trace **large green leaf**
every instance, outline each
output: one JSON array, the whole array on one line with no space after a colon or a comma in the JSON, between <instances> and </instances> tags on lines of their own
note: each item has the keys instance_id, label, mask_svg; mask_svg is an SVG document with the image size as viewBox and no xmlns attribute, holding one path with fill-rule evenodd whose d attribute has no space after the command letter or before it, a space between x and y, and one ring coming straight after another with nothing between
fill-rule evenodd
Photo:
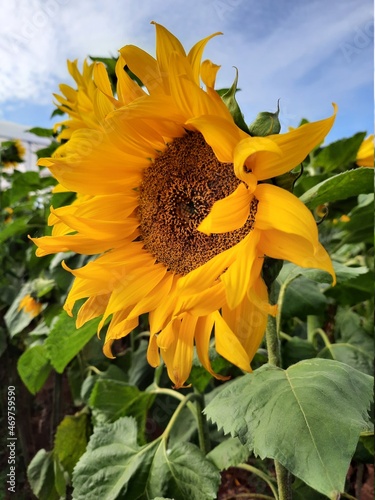
<instances>
[{"instance_id":1,"label":"large green leaf","mask_svg":"<svg viewBox=\"0 0 375 500\"><path fill-rule=\"evenodd\" d=\"M45 349L45 345L35 345L24 352L20 357L17 364L17 370L23 382L31 393L35 394L42 388L48 377L52 369L50 362Z\"/></svg>"},{"instance_id":2,"label":"large green leaf","mask_svg":"<svg viewBox=\"0 0 375 500\"><path fill-rule=\"evenodd\" d=\"M346 474L361 432L368 424L367 412L372 397L373 383L372 378L342 363L329 360L316 359L302 361L284 370L268 365L229 384L207 407L205 414L227 433L237 436L252 451L263 459L267 457L277 460L295 475L316 490L332 498L344 489Z\"/></svg>"},{"instance_id":3,"label":"large green leaf","mask_svg":"<svg viewBox=\"0 0 375 500\"><path fill-rule=\"evenodd\" d=\"M303 319L310 315L318 314L325 309L327 302L325 295L320 291L318 285L314 282L302 276L300 276L292 282L291 282L286 291L282 306L282 317L287 318L296 316Z\"/></svg>"},{"instance_id":4,"label":"large green leaf","mask_svg":"<svg viewBox=\"0 0 375 500\"><path fill-rule=\"evenodd\" d=\"M147 412L154 400L155 395L149 392L142 392L136 387L121 381L101 378L97 380L90 395L89 406L93 409L95 421L103 423L113 422L119 418L127 416L136 418L141 438L142 438L146 422Z\"/></svg>"},{"instance_id":5,"label":"large green leaf","mask_svg":"<svg viewBox=\"0 0 375 500\"><path fill-rule=\"evenodd\" d=\"M105 424L96 428L90 439L86 453L82 456L74 470L73 477L74 492L72 497L76 500L83 500L87 498L102 498L108 500L123 498L148 500L166 494L177 500L209 500L215 498L220 479L218 471L202 454L194 445L185 444L167 451L165 440L161 438L147 445L140 447L137 443L137 427L134 419L127 417L123 417L111 424Z\"/></svg>"},{"instance_id":6,"label":"large green leaf","mask_svg":"<svg viewBox=\"0 0 375 500\"><path fill-rule=\"evenodd\" d=\"M88 414L84 413L79 415L67 415L58 426L55 437L54 446L54 454L67 472L71 475L76 464L85 451L88 440Z\"/></svg>"},{"instance_id":7,"label":"large green leaf","mask_svg":"<svg viewBox=\"0 0 375 500\"><path fill-rule=\"evenodd\" d=\"M373 365L373 354L371 350L366 350L358 346L348 343L336 343L325 347L316 355L320 358L331 359L339 361L370 375L373 373L374 366Z\"/></svg>"},{"instance_id":8,"label":"large green leaf","mask_svg":"<svg viewBox=\"0 0 375 500\"><path fill-rule=\"evenodd\" d=\"M93 336L96 332L100 319L94 319L88 322L78 330L75 325L75 319L70 317L63 311L51 329L50 333L45 343L49 357L53 366L58 373L62 373L67 365L87 343Z\"/></svg>"},{"instance_id":9,"label":"large green leaf","mask_svg":"<svg viewBox=\"0 0 375 500\"><path fill-rule=\"evenodd\" d=\"M321 149L321 150L316 156L313 161L313 166L322 168L328 172L340 168L344 168L355 161L358 150L366 134L365 132L359 132L352 137L339 140Z\"/></svg>"},{"instance_id":10,"label":"large green leaf","mask_svg":"<svg viewBox=\"0 0 375 500\"><path fill-rule=\"evenodd\" d=\"M52 452L48 452L44 449L40 449L36 455L34 456L27 469L27 477L33 492L39 500L58 500L60 497L56 489L55 484L54 461Z\"/></svg>"},{"instance_id":11,"label":"large green leaf","mask_svg":"<svg viewBox=\"0 0 375 500\"><path fill-rule=\"evenodd\" d=\"M373 192L373 169L363 167L344 172L334 176L316 185L303 194L299 199L311 209L315 208L319 205L328 202L332 202L348 198L353 196L357 196L363 193L369 193Z\"/></svg>"},{"instance_id":12,"label":"large green leaf","mask_svg":"<svg viewBox=\"0 0 375 500\"><path fill-rule=\"evenodd\" d=\"M150 477L150 485L161 482L168 485L163 493L177 500L207 500L217 498L217 492L220 482L220 477L218 469L209 461L205 459L201 451L194 444L186 443L180 443L170 450L160 447L154 461ZM154 494L154 488L150 487L153 496Z\"/></svg>"}]
</instances>

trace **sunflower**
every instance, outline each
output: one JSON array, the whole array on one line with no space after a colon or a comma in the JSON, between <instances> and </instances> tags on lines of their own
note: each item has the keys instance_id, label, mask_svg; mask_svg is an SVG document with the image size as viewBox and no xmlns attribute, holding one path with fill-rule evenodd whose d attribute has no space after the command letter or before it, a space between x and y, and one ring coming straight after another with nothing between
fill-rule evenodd
<instances>
[{"instance_id":1,"label":"sunflower","mask_svg":"<svg viewBox=\"0 0 375 500\"><path fill-rule=\"evenodd\" d=\"M358 166L369 167L374 168L374 135L372 134L367 137L362 143L357 153L356 162Z\"/></svg>"},{"instance_id":2,"label":"sunflower","mask_svg":"<svg viewBox=\"0 0 375 500\"><path fill-rule=\"evenodd\" d=\"M316 224L309 210L292 194L265 181L290 170L299 164L315 146L323 140L333 124L334 116L314 123L309 123L288 133L264 138L251 137L238 127L214 87L218 66L207 60L201 62L205 45L216 33L198 42L187 54L178 39L163 27L156 23L156 59L136 46L128 45L121 49L117 70L117 91L114 95L103 65L94 63L91 80L80 88L91 88L90 121L83 116L67 123L69 137L62 155L40 160L39 165L47 166L64 188L80 193L80 199L74 204L51 210L49 223L54 226L52 235L35 239L38 256L69 250L94 257L81 269L68 269L75 278L64 307L71 316L76 300L87 299L77 312L77 327L100 315L99 331L109 322L103 349L107 356L112 357L111 347L114 341L125 336L138 326L139 315L149 313L150 336L147 357L153 367L159 366L161 355L175 388L183 387L191 371L194 347L203 366L216 378L225 378L213 372L208 353L213 334L217 353L245 371L251 371L250 363L262 340L269 314L276 315L276 306L269 304L267 288L260 274L265 256L288 260L304 267L317 267L335 275L329 257L319 242ZM125 66L141 80L143 88L137 85L124 70Z\"/></svg>"},{"instance_id":3,"label":"sunflower","mask_svg":"<svg viewBox=\"0 0 375 500\"><path fill-rule=\"evenodd\" d=\"M6 168L13 167L22 162L24 158L26 151L22 143L19 139L15 139L17 140L8 141L5 143L3 143L0 152L0 161L2 165Z\"/></svg>"},{"instance_id":4,"label":"sunflower","mask_svg":"<svg viewBox=\"0 0 375 500\"><path fill-rule=\"evenodd\" d=\"M18 311L22 310L33 318L39 315L42 309L42 304L34 299L31 295L27 294L29 295L24 296L20 302L19 304Z\"/></svg>"}]
</instances>

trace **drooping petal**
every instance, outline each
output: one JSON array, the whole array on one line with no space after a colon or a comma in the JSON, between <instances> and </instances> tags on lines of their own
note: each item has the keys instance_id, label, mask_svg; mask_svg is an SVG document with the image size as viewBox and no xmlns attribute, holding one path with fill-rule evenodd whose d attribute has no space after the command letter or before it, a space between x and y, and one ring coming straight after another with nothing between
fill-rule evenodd
<instances>
[{"instance_id":1,"label":"drooping petal","mask_svg":"<svg viewBox=\"0 0 375 500\"><path fill-rule=\"evenodd\" d=\"M303 203L295 196L291 193L279 187L268 184L260 184L256 190L255 195L259 202L257 208L255 227L261 230L265 230L274 228L284 232L298 235L304 238L313 245L318 238L318 232L316 223L311 213Z\"/></svg>"},{"instance_id":2,"label":"drooping petal","mask_svg":"<svg viewBox=\"0 0 375 500\"><path fill-rule=\"evenodd\" d=\"M259 250L269 257L290 261L299 266L305 268L314 268L323 270L331 274L333 281L332 285L336 284L336 278L331 259L322 245L316 241L314 247L311 242L300 236L293 234L287 233L274 229L262 231L261 238L259 244Z\"/></svg>"},{"instance_id":3,"label":"drooping petal","mask_svg":"<svg viewBox=\"0 0 375 500\"><path fill-rule=\"evenodd\" d=\"M211 375L220 380L228 380L228 377L218 374L214 372L211 366L209 355L209 346L212 330L213 332L214 321L214 317L211 313L210 315L203 316L198 319L195 330L195 339L197 354L199 359L203 366Z\"/></svg>"},{"instance_id":4,"label":"drooping petal","mask_svg":"<svg viewBox=\"0 0 375 500\"><path fill-rule=\"evenodd\" d=\"M236 230L242 227L248 219L250 212L250 203L253 196L249 189L248 190L242 182L233 193L227 197L215 202L208 216L202 221L198 227L198 230L208 235L215 233L223 233Z\"/></svg>"},{"instance_id":5,"label":"drooping petal","mask_svg":"<svg viewBox=\"0 0 375 500\"><path fill-rule=\"evenodd\" d=\"M337 106L333 103L334 111L332 116L326 119L319 121L305 124L287 133L268 136L268 139L273 141L281 150L281 154L278 155L266 150L257 152L251 156L247 162L247 165L253 172L259 180L265 180L282 174L293 169L301 163L311 151L315 147L321 143L330 130L334 122L337 110Z\"/></svg>"},{"instance_id":6,"label":"drooping petal","mask_svg":"<svg viewBox=\"0 0 375 500\"><path fill-rule=\"evenodd\" d=\"M245 350L240 342L218 311L213 314L215 325L215 341L216 351L222 356L229 361L243 370L249 372L251 371L250 364L250 360Z\"/></svg>"},{"instance_id":7,"label":"drooping petal","mask_svg":"<svg viewBox=\"0 0 375 500\"><path fill-rule=\"evenodd\" d=\"M252 158L257 152L266 151L273 155L280 156L282 153L279 147L272 139L265 137L244 137L236 146L234 152L234 171L237 177L244 182L248 183L249 174L253 176L254 169L250 165L248 158ZM259 177L255 176L258 180Z\"/></svg>"},{"instance_id":8,"label":"drooping petal","mask_svg":"<svg viewBox=\"0 0 375 500\"><path fill-rule=\"evenodd\" d=\"M197 130L202 133L206 142L210 145L219 161L225 163L232 163L233 159L233 151L236 145L241 138L243 132L225 117L208 115L202 115L189 119L186 123L193 126Z\"/></svg>"},{"instance_id":9,"label":"drooping petal","mask_svg":"<svg viewBox=\"0 0 375 500\"><path fill-rule=\"evenodd\" d=\"M225 286L227 303L230 309L234 309L242 302L247 293L248 289L252 286L259 275L263 264L263 258L260 258L257 246L260 239L260 231L254 230L248 234L238 247L236 259L226 272L222 274L221 279Z\"/></svg>"},{"instance_id":10,"label":"drooping petal","mask_svg":"<svg viewBox=\"0 0 375 500\"><path fill-rule=\"evenodd\" d=\"M267 287L259 275L253 286L249 291L250 298L246 295L241 303L235 309L231 309L225 305L222 310L223 318L234 333L244 348L250 360L252 360L263 339L267 324L268 314L276 315L277 308L268 304L268 296Z\"/></svg>"}]
</instances>

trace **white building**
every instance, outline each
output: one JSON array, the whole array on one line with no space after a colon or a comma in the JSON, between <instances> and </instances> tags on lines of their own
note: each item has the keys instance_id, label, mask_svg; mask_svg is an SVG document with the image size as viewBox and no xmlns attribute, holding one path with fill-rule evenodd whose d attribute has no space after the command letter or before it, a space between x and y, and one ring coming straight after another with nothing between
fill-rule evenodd
<instances>
[{"instance_id":1,"label":"white building","mask_svg":"<svg viewBox=\"0 0 375 500\"><path fill-rule=\"evenodd\" d=\"M24 162L17 165L17 169L23 171L40 171L36 165L37 157L34 151L47 147L51 141L48 137L40 137L26 131L32 127L5 121L0 121L0 142L19 139L26 151Z\"/></svg>"}]
</instances>

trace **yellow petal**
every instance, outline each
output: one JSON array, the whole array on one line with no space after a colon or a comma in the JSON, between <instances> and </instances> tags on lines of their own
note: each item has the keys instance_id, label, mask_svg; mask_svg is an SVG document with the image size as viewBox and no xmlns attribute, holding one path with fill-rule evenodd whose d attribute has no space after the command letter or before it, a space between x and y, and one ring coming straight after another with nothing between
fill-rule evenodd
<instances>
[{"instance_id":1,"label":"yellow petal","mask_svg":"<svg viewBox=\"0 0 375 500\"><path fill-rule=\"evenodd\" d=\"M251 156L250 160L247 164L259 180L268 179L282 174L298 166L314 148L322 142L330 130L334 122L337 110L337 106L333 103L334 111L332 116L323 120L306 124L285 134L271 135L267 137L280 148L282 155L277 155L268 151L260 151Z\"/></svg>"},{"instance_id":2,"label":"yellow petal","mask_svg":"<svg viewBox=\"0 0 375 500\"><path fill-rule=\"evenodd\" d=\"M259 245L259 250L263 252L267 256L292 262L297 265L304 268L314 268L323 270L331 274L333 281L333 285L337 282L331 260L328 254L321 244L317 241L312 246L311 242L298 235L287 233L273 229L262 231L261 238Z\"/></svg>"},{"instance_id":3,"label":"yellow petal","mask_svg":"<svg viewBox=\"0 0 375 500\"><path fill-rule=\"evenodd\" d=\"M124 58L120 55L116 64L116 68L115 68L117 79L117 92L119 101L123 104L127 104L142 96L147 95L144 91L128 74L124 69L127 63Z\"/></svg>"},{"instance_id":4,"label":"yellow petal","mask_svg":"<svg viewBox=\"0 0 375 500\"><path fill-rule=\"evenodd\" d=\"M236 260L231 264L226 272L221 276L221 280L225 285L227 301L229 308L233 309L239 305L245 297L248 290L254 283L260 273L261 268L263 264L263 259L259 257L259 251L257 247L260 237L260 231L253 230L241 243L238 247Z\"/></svg>"},{"instance_id":5,"label":"yellow petal","mask_svg":"<svg viewBox=\"0 0 375 500\"><path fill-rule=\"evenodd\" d=\"M281 156L282 151L274 141L268 137L245 137L236 146L234 152L234 170L237 177L247 183L249 175L254 175L255 171L252 159L256 157L261 152L267 151L271 156ZM259 179L257 172L255 176Z\"/></svg>"},{"instance_id":6,"label":"yellow petal","mask_svg":"<svg viewBox=\"0 0 375 500\"><path fill-rule=\"evenodd\" d=\"M198 230L208 235L215 233L224 233L238 229L242 227L248 219L250 212L250 203L253 195L242 182L231 195L215 202L208 216L202 221L198 227Z\"/></svg>"},{"instance_id":7,"label":"yellow petal","mask_svg":"<svg viewBox=\"0 0 375 500\"><path fill-rule=\"evenodd\" d=\"M80 254L93 255L100 253L108 249L108 242L94 240L90 237L79 235L68 235L64 236L47 236L39 238L30 238L38 247L35 254L39 257L55 253L72 251Z\"/></svg>"},{"instance_id":8,"label":"yellow petal","mask_svg":"<svg viewBox=\"0 0 375 500\"><path fill-rule=\"evenodd\" d=\"M241 139L243 133L232 121L227 119L227 117L207 115L202 115L188 120L187 124L191 125L203 135L205 140L213 150L219 161L225 163L233 163L233 152L236 145Z\"/></svg>"},{"instance_id":9,"label":"yellow petal","mask_svg":"<svg viewBox=\"0 0 375 500\"><path fill-rule=\"evenodd\" d=\"M229 361L243 370L249 372L251 371L250 364L250 360L242 345L238 339L222 317L219 312L215 312L213 315L215 322L215 339L216 351L222 356Z\"/></svg>"},{"instance_id":10,"label":"yellow petal","mask_svg":"<svg viewBox=\"0 0 375 500\"><path fill-rule=\"evenodd\" d=\"M274 228L284 232L298 235L311 242L312 246L318 239L318 234L317 225L311 213L303 203L293 194L279 187L268 184L259 184L255 192L255 196L259 201L257 209L255 227L261 230L265 230Z\"/></svg>"},{"instance_id":11,"label":"yellow petal","mask_svg":"<svg viewBox=\"0 0 375 500\"><path fill-rule=\"evenodd\" d=\"M230 377L223 376L214 372L211 366L209 355L209 349L211 334L213 330L214 318L212 314L208 314L210 315L203 316L198 319L196 327L195 341L197 353L199 359L203 366L211 375L220 380L228 380Z\"/></svg>"},{"instance_id":12,"label":"yellow petal","mask_svg":"<svg viewBox=\"0 0 375 500\"><path fill-rule=\"evenodd\" d=\"M206 60L202 62L201 67L201 78L203 82L206 86L208 88L214 88L215 86L216 79L217 73L221 66L215 64L209 60Z\"/></svg>"},{"instance_id":13,"label":"yellow petal","mask_svg":"<svg viewBox=\"0 0 375 500\"><path fill-rule=\"evenodd\" d=\"M193 316L203 316L211 313L216 310L220 309L225 302L225 290L222 283L217 283L216 285L209 287L201 292L196 294L189 294L189 295L180 297L177 303L174 313L176 316L184 312L188 312Z\"/></svg>"},{"instance_id":14,"label":"yellow petal","mask_svg":"<svg viewBox=\"0 0 375 500\"><path fill-rule=\"evenodd\" d=\"M81 307L78 312L77 317L76 324L76 328L79 328L85 324L86 322L103 314L107 306L110 297L110 293L103 294L89 297L85 303Z\"/></svg>"},{"instance_id":15,"label":"yellow petal","mask_svg":"<svg viewBox=\"0 0 375 500\"><path fill-rule=\"evenodd\" d=\"M250 360L252 360L262 341L266 329L268 314L276 315L276 306L270 306L268 303L268 295L267 288L263 281L259 276L254 284L254 287L250 289L250 298L246 295L242 302L234 309L224 306L222 310L223 317L240 342L247 354Z\"/></svg>"},{"instance_id":16,"label":"yellow petal","mask_svg":"<svg viewBox=\"0 0 375 500\"><path fill-rule=\"evenodd\" d=\"M160 70L160 74L164 84L164 88L168 91L168 73L170 70L170 60L171 54L175 52L186 59L186 54L184 49L182 45L178 39L164 27L157 23L153 22L150 24L154 24L156 28L156 57Z\"/></svg>"},{"instance_id":17,"label":"yellow petal","mask_svg":"<svg viewBox=\"0 0 375 500\"><path fill-rule=\"evenodd\" d=\"M130 69L141 81L148 90L150 94L164 92L163 80L162 79L157 62L153 57L143 50L133 45L127 45L120 50L120 53L127 63Z\"/></svg>"},{"instance_id":18,"label":"yellow petal","mask_svg":"<svg viewBox=\"0 0 375 500\"><path fill-rule=\"evenodd\" d=\"M217 32L201 40L194 45L191 49L188 54L188 59L190 64L192 68L194 80L198 85L200 82L199 78L201 67L201 59L206 45L209 40L214 37L218 35L222 35L222 32Z\"/></svg>"}]
</instances>

